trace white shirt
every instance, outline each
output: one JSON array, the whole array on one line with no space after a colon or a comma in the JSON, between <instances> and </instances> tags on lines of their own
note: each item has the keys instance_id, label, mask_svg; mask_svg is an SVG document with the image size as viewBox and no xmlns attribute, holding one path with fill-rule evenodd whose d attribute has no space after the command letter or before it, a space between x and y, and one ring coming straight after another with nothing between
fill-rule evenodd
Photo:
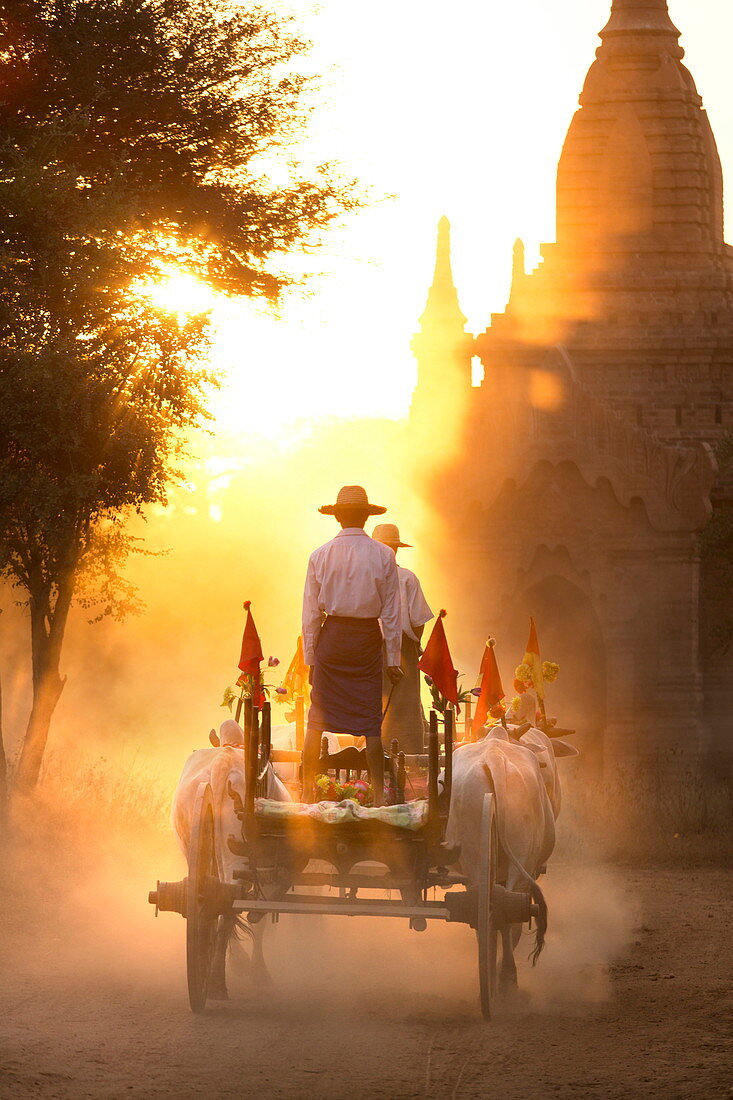
<instances>
[{"instance_id":1,"label":"white shirt","mask_svg":"<svg viewBox=\"0 0 733 1100\"><path fill-rule=\"evenodd\" d=\"M339 534L311 554L308 565L303 602L302 629L305 664L314 665L315 649L323 614L357 618L380 618L386 648L388 666L398 666L401 659L401 604L398 571L393 551L372 539L360 528L344 528Z\"/></svg>"},{"instance_id":2,"label":"white shirt","mask_svg":"<svg viewBox=\"0 0 733 1100\"><path fill-rule=\"evenodd\" d=\"M418 577L411 571L398 565L401 601L401 622L402 632L415 641L419 641L415 630L432 619L434 615L426 601Z\"/></svg>"}]
</instances>

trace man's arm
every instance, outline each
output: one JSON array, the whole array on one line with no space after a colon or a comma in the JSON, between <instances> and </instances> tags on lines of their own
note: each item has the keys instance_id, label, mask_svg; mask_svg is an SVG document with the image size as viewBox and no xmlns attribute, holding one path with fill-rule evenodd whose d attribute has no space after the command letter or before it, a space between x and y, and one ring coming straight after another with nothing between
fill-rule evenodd
<instances>
[{"instance_id":1,"label":"man's arm","mask_svg":"<svg viewBox=\"0 0 733 1100\"><path fill-rule=\"evenodd\" d=\"M382 596L383 602L380 616L386 651L387 668L394 668L400 666L401 658L401 640L402 636L401 621L401 607L398 571L394 554L390 551L386 565Z\"/></svg>"},{"instance_id":2,"label":"man's arm","mask_svg":"<svg viewBox=\"0 0 733 1100\"><path fill-rule=\"evenodd\" d=\"M321 623L321 613L319 607L320 586L316 576L315 566L311 555L308 565L303 598L302 620L303 654L305 664L311 666L315 663L315 649Z\"/></svg>"}]
</instances>

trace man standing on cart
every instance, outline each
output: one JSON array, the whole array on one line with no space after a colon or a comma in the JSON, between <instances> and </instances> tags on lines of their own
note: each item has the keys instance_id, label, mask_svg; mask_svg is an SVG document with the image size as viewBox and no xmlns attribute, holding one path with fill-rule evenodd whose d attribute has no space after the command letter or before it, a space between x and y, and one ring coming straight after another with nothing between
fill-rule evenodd
<instances>
[{"instance_id":1,"label":"man standing on cart","mask_svg":"<svg viewBox=\"0 0 733 1100\"><path fill-rule=\"evenodd\" d=\"M303 755L304 798L313 799L315 774L323 731L364 737L375 805L383 803L384 765L381 737L382 711L382 645L384 640L389 680L396 684L404 674L400 666L402 626L399 580L394 552L369 537L363 529L369 516L383 514L387 508L371 504L362 486L345 486L339 491L336 503L319 508L320 513L334 516L343 528L333 539L313 552L308 563L303 603L302 628L305 663L312 668L312 692Z\"/></svg>"},{"instance_id":2,"label":"man standing on cart","mask_svg":"<svg viewBox=\"0 0 733 1100\"><path fill-rule=\"evenodd\" d=\"M425 626L434 616L426 600L418 577L410 570L398 565L401 599L401 665L405 677L396 687L385 674L383 685L384 720L382 726L382 741L387 746L393 738L398 739L400 750L416 755L424 751L423 713L420 696L420 673L417 665L421 652L420 643ZM396 556L399 548L409 548L410 544L402 543L397 525L385 523L374 527L372 538L388 547Z\"/></svg>"}]
</instances>

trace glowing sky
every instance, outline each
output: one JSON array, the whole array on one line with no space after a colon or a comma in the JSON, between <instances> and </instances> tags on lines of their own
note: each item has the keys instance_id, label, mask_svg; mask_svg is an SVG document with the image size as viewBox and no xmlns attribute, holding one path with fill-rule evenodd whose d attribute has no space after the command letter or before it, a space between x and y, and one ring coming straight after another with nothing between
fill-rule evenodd
<instances>
[{"instance_id":1,"label":"glowing sky","mask_svg":"<svg viewBox=\"0 0 733 1100\"><path fill-rule=\"evenodd\" d=\"M420 575L433 608L448 602L445 578L421 551L421 533L434 518L411 488L400 425L390 425L375 449L371 424L289 425L294 416L405 415L416 373L409 347L432 274L436 222L444 212L453 223L454 270L470 331L479 332L506 301L513 239L523 236L533 262L540 242L554 239L554 173L565 134L611 0L455 0L440 5L430 0L320 0L320 12L309 15L311 0L287 0L301 11L306 33L317 43L312 67L331 72L306 153L315 160L331 155L380 193L397 195L352 218L313 262L325 274L312 285L312 297L289 300L280 320L260 316L247 305L217 307L216 363L229 377L215 400L216 434L196 440L186 488L172 490L169 510L152 509L144 545L165 555L133 558L128 571L146 605L146 614L121 626L109 620L90 630L79 612L65 660L70 680L62 698L55 734L75 747L106 735L105 754L144 741L142 752L169 753L171 782L184 752L206 742L206 732L224 716L218 705L225 685L232 682L243 622L242 600L253 599L266 651L289 661L297 636L302 584L308 552L334 532L333 523L316 511L345 483L361 481L415 547L403 560ZM730 44L733 40L733 4L728 0L671 0L670 7L719 142L729 193L733 185L733 98L730 93ZM28 709L27 666L12 649L6 662L6 728L21 731ZM480 654L466 650L462 608L450 604L449 633L459 669L473 677ZM197 287L185 279L176 283L174 299L184 309L201 300ZM20 646L27 627L9 631L5 619L22 614L10 604L2 617L5 645ZM507 676L519 655L505 652L500 661ZM114 749L108 737L110 712L116 716Z\"/></svg>"},{"instance_id":2,"label":"glowing sky","mask_svg":"<svg viewBox=\"0 0 733 1100\"><path fill-rule=\"evenodd\" d=\"M256 425L275 431L293 417L358 414L400 416L406 413L416 373L409 346L431 277L436 221L445 212L453 224L454 273L470 331L481 331L505 302L514 237L524 237L530 264L536 260L540 242L554 239L554 177L563 139L610 8L610 0L450 0L370 0L370 4L323 0L315 13L309 0L273 0L282 11L292 8L315 45L311 64L328 75L309 139L308 157L336 159L381 195L395 195L350 219L312 263L323 275L310 287L310 297L291 296L278 320L246 307L227 306L218 312L214 358L229 380L213 404L221 428L249 431ZM708 109L721 153L728 192L733 185L733 98L730 93L730 43L733 39L733 4L728 0L670 0L670 14L682 32L686 58Z\"/></svg>"}]
</instances>

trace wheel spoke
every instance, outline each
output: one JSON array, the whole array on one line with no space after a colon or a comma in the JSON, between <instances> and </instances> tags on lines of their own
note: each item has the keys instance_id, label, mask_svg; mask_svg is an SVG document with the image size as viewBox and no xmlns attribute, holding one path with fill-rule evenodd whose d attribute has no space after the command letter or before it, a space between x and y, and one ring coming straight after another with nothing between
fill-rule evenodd
<instances>
[{"instance_id":1,"label":"wheel spoke","mask_svg":"<svg viewBox=\"0 0 733 1100\"><path fill-rule=\"evenodd\" d=\"M478 895L478 912L477 929L480 997L482 1013L487 1020L491 1017L492 1007L496 992L497 934L492 912L492 893L495 882L498 857L498 846L493 795L488 793L484 799L481 827L481 843L479 855L479 869L477 885Z\"/></svg>"}]
</instances>

